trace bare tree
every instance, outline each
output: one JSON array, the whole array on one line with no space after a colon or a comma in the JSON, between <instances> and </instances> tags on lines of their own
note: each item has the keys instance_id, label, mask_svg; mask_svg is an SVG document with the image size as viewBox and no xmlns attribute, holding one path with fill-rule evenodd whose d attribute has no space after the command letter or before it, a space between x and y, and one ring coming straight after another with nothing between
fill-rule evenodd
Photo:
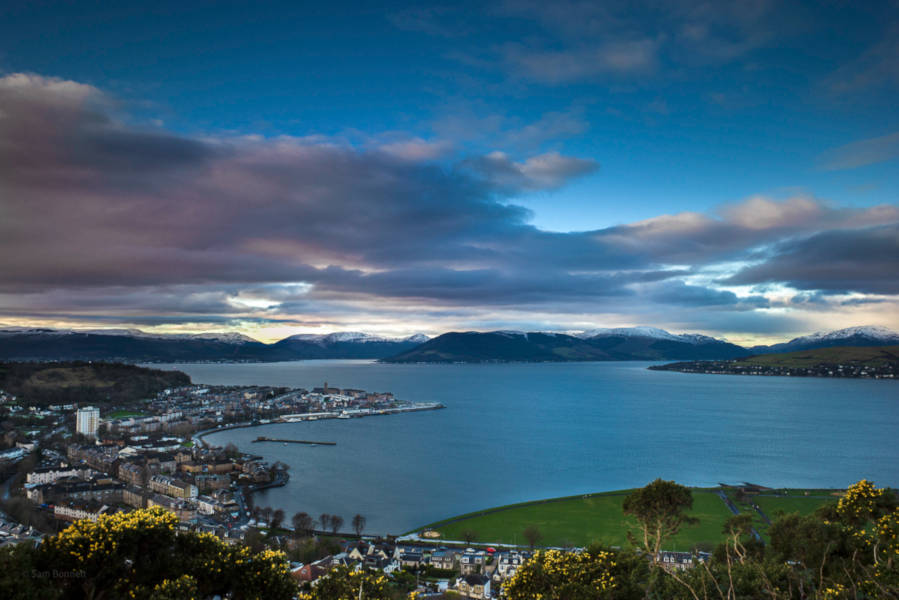
<instances>
[{"instance_id":1,"label":"bare tree","mask_svg":"<svg viewBox=\"0 0 899 600\"><path fill-rule=\"evenodd\" d=\"M326 531L329 529L331 518L331 514L324 513L319 516L319 523L321 531Z\"/></svg>"},{"instance_id":2,"label":"bare tree","mask_svg":"<svg viewBox=\"0 0 899 600\"><path fill-rule=\"evenodd\" d=\"M337 515L331 515L330 526L332 533L336 535L341 526L344 524L344 520L341 516Z\"/></svg>"},{"instance_id":3,"label":"bare tree","mask_svg":"<svg viewBox=\"0 0 899 600\"><path fill-rule=\"evenodd\" d=\"M237 446L234 443L230 442L225 446L223 453L228 458L235 459L240 456L240 452Z\"/></svg>"},{"instance_id":4,"label":"bare tree","mask_svg":"<svg viewBox=\"0 0 899 600\"><path fill-rule=\"evenodd\" d=\"M530 525L524 529L523 535L528 542L532 550L538 542L542 539L542 535L537 526L533 525Z\"/></svg>"},{"instance_id":5,"label":"bare tree","mask_svg":"<svg viewBox=\"0 0 899 600\"><path fill-rule=\"evenodd\" d=\"M478 538L478 535L476 531L469 529L462 532L462 537L464 541L468 544L470 544Z\"/></svg>"},{"instance_id":6,"label":"bare tree","mask_svg":"<svg viewBox=\"0 0 899 600\"><path fill-rule=\"evenodd\" d=\"M357 536L361 536L362 532L365 528L366 524L366 518L360 514L356 514L352 520L352 526Z\"/></svg>"},{"instance_id":7,"label":"bare tree","mask_svg":"<svg viewBox=\"0 0 899 600\"><path fill-rule=\"evenodd\" d=\"M279 528L282 524L285 518L285 512L281 509L277 509L272 513L271 528Z\"/></svg>"},{"instance_id":8,"label":"bare tree","mask_svg":"<svg viewBox=\"0 0 899 600\"><path fill-rule=\"evenodd\" d=\"M304 512L297 512L292 518L292 522L296 536L298 537L302 535L309 535L313 527L314 522L310 515Z\"/></svg>"},{"instance_id":9,"label":"bare tree","mask_svg":"<svg viewBox=\"0 0 899 600\"><path fill-rule=\"evenodd\" d=\"M261 514L262 517L268 526L270 524L273 511L273 509L267 506L262 509Z\"/></svg>"}]
</instances>

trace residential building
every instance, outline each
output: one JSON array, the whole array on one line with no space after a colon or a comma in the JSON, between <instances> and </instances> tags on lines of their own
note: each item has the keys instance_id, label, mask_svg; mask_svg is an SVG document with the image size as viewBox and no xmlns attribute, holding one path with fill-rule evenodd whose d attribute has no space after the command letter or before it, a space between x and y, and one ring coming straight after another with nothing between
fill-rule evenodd
<instances>
[{"instance_id":1,"label":"residential building","mask_svg":"<svg viewBox=\"0 0 899 600\"><path fill-rule=\"evenodd\" d=\"M163 475L153 475L149 480L148 485L150 489L156 492L177 498L195 498L199 495L197 488L194 484L167 476Z\"/></svg>"},{"instance_id":2,"label":"residential building","mask_svg":"<svg viewBox=\"0 0 899 600\"><path fill-rule=\"evenodd\" d=\"M76 415L76 432L89 437L96 438L100 420L99 408L90 407L78 408Z\"/></svg>"},{"instance_id":3,"label":"residential building","mask_svg":"<svg viewBox=\"0 0 899 600\"><path fill-rule=\"evenodd\" d=\"M104 504L92 503L83 504L75 503L68 503L66 504L59 504L54 507L54 517L63 520L74 521L84 519L88 519L92 521L96 521L100 515L110 512L110 507Z\"/></svg>"},{"instance_id":4,"label":"residential building","mask_svg":"<svg viewBox=\"0 0 899 600\"><path fill-rule=\"evenodd\" d=\"M461 577L457 581L456 588L459 593L466 597L481 600L488 600L491 596L491 579L485 575L472 573Z\"/></svg>"}]
</instances>

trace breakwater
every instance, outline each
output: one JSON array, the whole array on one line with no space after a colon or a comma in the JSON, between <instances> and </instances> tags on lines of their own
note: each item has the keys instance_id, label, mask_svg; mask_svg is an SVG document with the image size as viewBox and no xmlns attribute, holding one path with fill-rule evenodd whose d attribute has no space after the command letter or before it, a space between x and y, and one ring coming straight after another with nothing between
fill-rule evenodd
<instances>
[{"instance_id":1,"label":"breakwater","mask_svg":"<svg viewBox=\"0 0 899 600\"><path fill-rule=\"evenodd\" d=\"M336 442L328 441L320 441L298 440L290 439L272 438L264 436L260 436L251 442L253 443L266 442L302 444L311 445L325 445L332 446L336 445Z\"/></svg>"}]
</instances>

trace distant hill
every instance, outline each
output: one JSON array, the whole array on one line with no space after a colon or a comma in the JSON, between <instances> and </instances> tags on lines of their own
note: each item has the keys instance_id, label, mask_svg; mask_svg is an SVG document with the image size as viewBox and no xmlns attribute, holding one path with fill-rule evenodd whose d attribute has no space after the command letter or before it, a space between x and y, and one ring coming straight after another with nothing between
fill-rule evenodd
<instances>
[{"instance_id":1,"label":"distant hill","mask_svg":"<svg viewBox=\"0 0 899 600\"><path fill-rule=\"evenodd\" d=\"M358 358L375 359L389 356L411 349L428 338L421 336L399 339L382 338L365 334L345 333L316 336L293 336L272 344L266 344L239 334L162 335L145 333L138 330L99 330L87 331L44 329L0 329L0 360L108 360L130 362L242 361L261 362L333 358Z\"/></svg>"},{"instance_id":2,"label":"distant hill","mask_svg":"<svg viewBox=\"0 0 899 600\"><path fill-rule=\"evenodd\" d=\"M558 361L598 361L730 358L749 355L748 351L738 346L704 336L678 336L659 330L636 332L621 330L590 331L576 336L561 333L500 331L490 332L452 332L441 335L409 351L384 359L385 362L409 363L420 362L501 362L522 361L535 362Z\"/></svg>"},{"instance_id":3,"label":"distant hill","mask_svg":"<svg viewBox=\"0 0 899 600\"><path fill-rule=\"evenodd\" d=\"M831 347L844 347L853 346L864 347L887 346L899 344L899 333L893 331L883 327L867 326L861 326L842 329L829 332L818 332L813 334L792 339L788 342L765 346L756 346L748 349L754 354L780 353Z\"/></svg>"},{"instance_id":4,"label":"distant hill","mask_svg":"<svg viewBox=\"0 0 899 600\"><path fill-rule=\"evenodd\" d=\"M851 346L819 348L799 351L752 356L729 361L696 361L682 362L649 367L654 370L669 370L693 373L792 376L848 377L853 378L899 378L899 345L866 347Z\"/></svg>"},{"instance_id":5,"label":"distant hill","mask_svg":"<svg viewBox=\"0 0 899 600\"><path fill-rule=\"evenodd\" d=\"M21 362L10 362L0 363L0 389L27 400L29 404L41 405L74 403L102 405L127 403L151 397L168 388L191 385L190 376L178 371L164 371L123 364L98 362L90 363L76 361L55 363Z\"/></svg>"},{"instance_id":6,"label":"distant hill","mask_svg":"<svg viewBox=\"0 0 899 600\"><path fill-rule=\"evenodd\" d=\"M155 334L132 329L74 330L48 329L0 329L0 360L82 360L132 362L264 362L315 359L380 359L392 362L585 361L608 360L723 360L755 355L840 346L886 346L899 344L899 333L880 327L857 327L799 337L785 343L747 349L712 337L692 333L676 334L654 327L592 329L579 333L502 331L484 332L449 332L432 339L420 334L403 338L389 338L358 332L294 335L273 343L264 343L239 333Z\"/></svg>"}]
</instances>

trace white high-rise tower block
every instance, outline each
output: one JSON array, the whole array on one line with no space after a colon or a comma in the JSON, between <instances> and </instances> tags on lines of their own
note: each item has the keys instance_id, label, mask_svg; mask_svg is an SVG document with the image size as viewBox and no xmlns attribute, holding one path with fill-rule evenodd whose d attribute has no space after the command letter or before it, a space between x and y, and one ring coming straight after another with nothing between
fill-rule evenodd
<instances>
[{"instance_id":1,"label":"white high-rise tower block","mask_svg":"<svg viewBox=\"0 0 899 600\"><path fill-rule=\"evenodd\" d=\"M76 432L91 437L96 437L100 419L99 408L93 407L78 408L76 422Z\"/></svg>"}]
</instances>

